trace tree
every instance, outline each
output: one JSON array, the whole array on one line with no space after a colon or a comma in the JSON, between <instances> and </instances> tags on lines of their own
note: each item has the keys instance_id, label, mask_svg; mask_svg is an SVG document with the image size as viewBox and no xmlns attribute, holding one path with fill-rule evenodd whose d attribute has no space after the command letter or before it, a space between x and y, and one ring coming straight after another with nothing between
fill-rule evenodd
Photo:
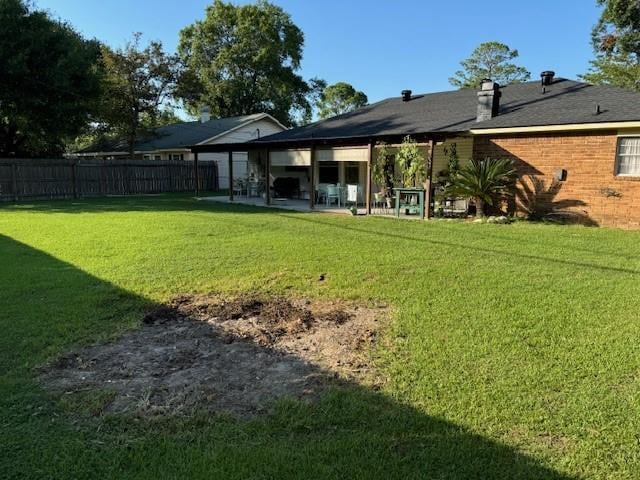
<instances>
[{"instance_id":1,"label":"tree","mask_svg":"<svg viewBox=\"0 0 640 480\"><path fill-rule=\"evenodd\" d=\"M486 204L492 205L500 197L512 195L517 172L510 159L496 159L489 158L482 160L472 159L470 163L460 169L451 179L451 184L446 187L446 195L466 197L474 200L476 208L476 216L480 219L485 213L484 208Z\"/></svg>"},{"instance_id":2,"label":"tree","mask_svg":"<svg viewBox=\"0 0 640 480\"><path fill-rule=\"evenodd\" d=\"M100 94L100 74L96 64L99 54L99 42L85 40L67 24L53 20L44 12L32 10L23 0L1 0L0 5L0 106L0 156L23 156L30 157L63 154L66 143L80 133L88 121Z\"/></svg>"},{"instance_id":3,"label":"tree","mask_svg":"<svg viewBox=\"0 0 640 480\"><path fill-rule=\"evenodd\" d=\"M301 64L304 35L282 8L262 0L254 4L236 5L215 0L212 6L207 7L205 19L194 23L181 31L178 52L186 68L180 80L178 95L184 100L186 107L191 114L196 114L203 104L210 107L212 115L222 117L267 112L287 125L301 119L309 119L312 109L308 96L313 93L313 85L308 84L297 72Z\"/></svg>"},{"instance_id":4,"label":"tree","mask_svg":"<svg viewBox=\"0 0 640 480\"><path fill-rule=\"evenodd\" d=\"M633 90L640 91L640 63L637 56L632 54L598 54L596 58L589 62L591 66L589 72L579 77L590 83L601 85L610 85Z\"/></svg>"},{"instance_id":5,"label":"tree","mask_svg":"<svg viewBox=\"0 0 640 480\"><path fill-rule=\"evenodd\" d=\"M607 84L640 91L640 6L636 0L597 0L597 4L604 7L599 20L592 30L592 44L596 57L591 63L590 71L580 77L587 81L596 84Z\"/></svg>"},{"instance_id":6,"label":"tree","mask_svg":"<svg viewBox=\"0 0 640 480\"><path fill-rule=\"evenodd\" d=\"M157 126L163 115L163 106L173 92L179 72L179 65L177 57L165 53L160 42L152 41L142 50L140 46L140 34L135 34L133 39L123 49L113 50L107 47L102 47L102 63L104 71L104 92L101 110L102 125L108 133L124 137L127 142L129 153L133 158L136 139L144 131Z\"/></svg>"},{"instance_id":7,"label":"tree","mask_svg":"<svg viewBox=\"0 0 640 480\"><path fill-rule=\"evenodd\" d=\"M598 22L592 29L592 45L595 51L610 54L640 54L640 6L637 0L597 0L598 5L604 7Z\"/></svg>"},{"instance_id":8,"label":"tree","mask_svg":"<svg viewBox=\"0 0 640 480\"><path fill-rule=\"evenodd\" d=\"M141 117L140 124L143 131L150 131L156 128L164 126L183 122L184 120L178 115L173 107L165 106L159 111L154 113L153 116L146 114Z\"/></svg>"},{"instance_id":9,"label":"tree","mask_svg":"<svg viewBox=\"0 0 640 480\"><path fill-rule=\"evenodd\" d=\"M452 85L461 88L477 88L480 84L482 79L491 79L501 85L526 81L530 79L530 72L523 67L510 62L519 56L518 51L500 42L491 41L482 43L474 50L469 58L460 62L463 69L456 72L449 80Z\"/></svg>"},{"instance_id":10,"label":"tree","mask_svg":"<svg viewBox=\"0 0 640 480\"><path fill-rule=\"evenodd\" d=\"M367 104L368 100L367 96L361 91L356 91L353 86L345 82L339 82L325 88L321 93L318 103L318 116L323 119L350 112Z\"/></svg>"}]
</instances>

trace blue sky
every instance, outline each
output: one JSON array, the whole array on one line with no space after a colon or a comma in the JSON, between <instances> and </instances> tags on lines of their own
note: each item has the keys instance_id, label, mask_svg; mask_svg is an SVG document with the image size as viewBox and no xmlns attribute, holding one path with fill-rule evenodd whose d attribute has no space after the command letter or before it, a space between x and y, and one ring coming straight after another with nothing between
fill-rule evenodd
<instances>
[{"instance_id":1,"label":"blue sky","mask_svg":"<svg viewBox=\"0 0 640 480\"><path fill-rule=\"evenodd\" d=\"M591 58L590 31L600 14L594 0L429 1L410 0L275 0L305 33L305 47L301 73L306 78L317 76L330 82L347 81L366 93L372 102L397 94L407 87L417 93L451 89L448 79L478 43L496 39L520 50L520 64L531 70L534 79L542 70L551 69L561 76L572 78L586 71ZM56 16L68 21L86 36L95 37L113 46L121 46L136 31L142 32L145 39L161 40L169 51L175 50L180 29L203 16L207 0L36 0L36 6L50 11Z\"/></svg>"}]
</instances>

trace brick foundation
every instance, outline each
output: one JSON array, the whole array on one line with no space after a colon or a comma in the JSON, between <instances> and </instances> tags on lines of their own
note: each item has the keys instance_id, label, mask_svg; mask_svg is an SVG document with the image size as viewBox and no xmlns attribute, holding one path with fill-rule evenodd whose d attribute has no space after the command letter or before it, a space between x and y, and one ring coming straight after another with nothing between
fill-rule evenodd
<instances>
[{"instance_id":1,"label":"brick foundation","mask_svg":"<svg viewBox=\"0 0 640 480\"><path fill-rule=\"evenodd\" d=\"M547 187L552 181L556 171L564 168L567 172L566 181L562 181L557 195L542 196L540 200L548 205L568 206L584 223L625 228L640 228L640 177L618 177L614 175L617 138L617 131L605 132L512 135L504 136L478 136L474 138L473 154L475 158L481 159L486 157L509 158L513 160L520 175L520 180L530 184L527 176L534 176L542 180ZM516 203L516 212L523 213L520 197Z\"/></svg>"}]
</instances>

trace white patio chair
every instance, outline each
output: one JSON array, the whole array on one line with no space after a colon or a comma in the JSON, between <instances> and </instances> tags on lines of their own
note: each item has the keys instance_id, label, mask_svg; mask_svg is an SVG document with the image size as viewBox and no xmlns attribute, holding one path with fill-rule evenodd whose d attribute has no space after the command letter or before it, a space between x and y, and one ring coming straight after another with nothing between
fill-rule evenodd
<instances>
[{"instance_id":1,"label":"white patio chair","mask_svg":"<svg viewBox=\"0 0 640 480\"><path fill-rule=\"evenodd\" d=\"M374 211L376 211L379 213L385 213L386 215L386 199L383 193L384 192L375 192L374 195L373 201L373 205Z\"/></svg>"},{"instance_id":2,"label":"white patio chair","mask_svg":"<svg viewBox=\"0 0 640 480\"><path fill-rule=\"evenodd\" d=\"M233 192L234 196L242 196L245 187L245 183L243 179L238 178L234 180L232 188L233 188Z\"/></svg>"},{"instance_id":3,"label":"white patio chair","mask_svg":"<svg viewBox=\"0 0 640 480\"><path fill-rule=\"evenodd\" d=\"M250 180L247 187L247 197L257 197L260 195L259 190L259 182L256 180Z\"/></svg>"}]
</instances>

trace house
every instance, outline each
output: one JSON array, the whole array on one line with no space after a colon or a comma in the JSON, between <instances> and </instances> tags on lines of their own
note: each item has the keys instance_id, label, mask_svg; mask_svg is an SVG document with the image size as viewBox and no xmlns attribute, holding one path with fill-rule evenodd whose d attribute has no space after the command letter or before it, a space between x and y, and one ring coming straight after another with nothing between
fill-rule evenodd
<instances>
[{"instance_id":1,"label":"house","mask_svg":"<svg viewBox=\"0 0 640 480\"><path fill-rule=\"evenodd\" d=\"M150 133L140 137L135 145L135 157L141 159L162 161L166 160L189 161L193 160L193 154L189 147L193 145L206 145L232 143L236 145L286 130L286 127L269 114L264 113L215 119L211 119L205 107L199 121L176 123L157 128ZM84 158L126 159L130 157L126 139L100 141L69 156ZM228 155L214 152L200 155L199 160L218 162L219 187L225 189L229 187ZM245 175L247 170L248 155L246 150L237 149L233 156L234 170L238 176Z\"/></svg>"},{"instance_id":2,"label":"house","mask_svg":"<svg viewBox=\"0 0 640 480\"><path fill-rule=\"evenodd\" d=\"M474 158L498 157L512 159L519 173L519 189L530 186L533 178L548 185L556 183L556 192L543 195L537 201L566 206L577 216L592 224L633 228L640 228L640 93L607 86L596 86L555 76L554 72L543 72L539 81L500 86L489 80L484 81L479 91L469 89L417 95L405 90L401 96L380 101L347 114L253 140L245 145L194 145L191 149L197 156L212 152L232 152L241 147L249 149L249 173L268 177L271 186L279 177L298 178L296 193L311 209L318 208L316 190L321 183L356 183L362 188L366 212L371 212L372 193L380 186L372 185L371 168L381 141L397 146L407 134L417 141L427 158L427 216L434 213L433 186L437 172L446 168L445 148L455 142L461 162ZM265 203L272 203L272 189L266 189ZM518 202L514 207L520 214L525 206Z\"/></svg>"}]
</instances>

